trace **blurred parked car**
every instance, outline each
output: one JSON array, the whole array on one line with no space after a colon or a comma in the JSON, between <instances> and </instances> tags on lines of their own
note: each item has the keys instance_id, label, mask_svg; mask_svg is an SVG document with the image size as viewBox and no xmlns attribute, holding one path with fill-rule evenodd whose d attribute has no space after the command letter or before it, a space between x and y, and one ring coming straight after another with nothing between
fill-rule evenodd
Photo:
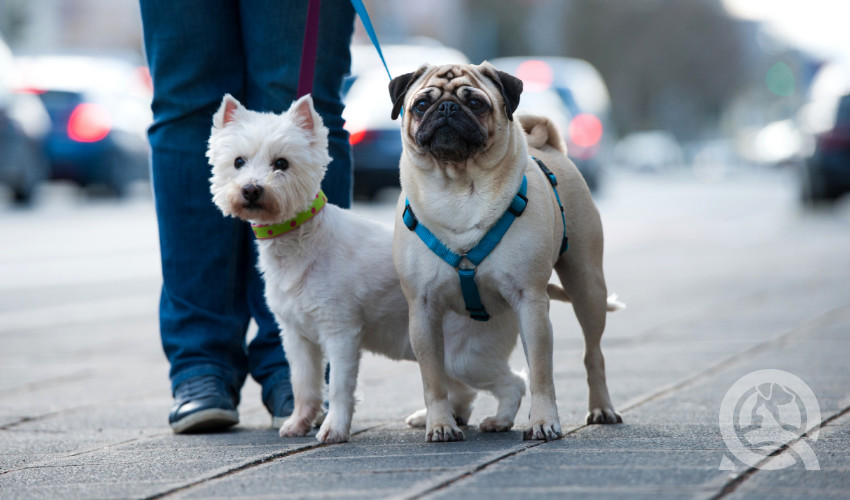
<instances>
[{"instance_id":1,"label":"blurred parked car","mask_svg":"<svg viewBox=\"0 0 850 500\"><path fill-rule=\"evenodd\" d=\"M803 187L802 193L804 201L809 202L829 201L836 199L843 194L850 191L850 93L840 98L831 128L816 137L815 148L813 153L804 164Z\"/></svg>"},{"instance_id":2,"label":"blurred parked car","mask_svg":"<svg viewBox=\"0 0 850 500\"><path fill-rule=\"evenodd\" d=\"M685 164L685 156L679 143L671 133L659 130L630 133L622 138L617 144L614 150L614 161L618 165L634 171L654 173L666 171Z\"/></svg>"},{"instance_id":3,"label":"blurred parked car","mask_svg":"<svg viewBox=\"0 0 850 500\"><path fill-rule=\"evenodd\" d=\"M14 202L23 204L29 202L37 185L48 178L49 166L44 150L44 141L50 126L50 119L43 105L36 97L15 92L11 78L14 73L14 60L11 52L4 41L0 38L0 183L9 187L12 191Z\"/></svg>"},{"instance_id":4,"label":"blurred parked car","mask_svg":"<svg viewBox=\"0 0 850 500\"><path fill-rule=\"evenodd\" d=\"M399 187L398 163L402 152L400 129L401 120L391 120L392 105L388 89L389 79L374 48L370 45L360 49L352 48L353 59L351 84L345 98L346 107L343 116L346 122L345 127L349 132L354 162L354 194L359 197L373 198L382 188ZM437 45L389 45L382 48L393 77L415 70L424 63L439 64L468 64L468 58L457 50Z\"/></svg>"},{"instance_id":5,"label":"blurred parked car","mask_svg":"<svg viewBox=\"0 0 850 500\"><path fill-rule=\"evenodd\" d=\"M527 57L494 58L491 62L498 68L523 80L523 93L520 98L520 109L546 115L555 121L566 122L560 128L568 149L568 154L582 173L591 190L595 191L600 183L601 167L610 161L615 134L610 116L610 99L607 87L598 71L589 62L579 59L556 57L531 58ZM542 106L543 101L550 99L544 95L553 91L560 99L561 105Z\"/></svg>"},{"instance_id":6,"label":"blurred parked car","mask_svg":"<svg viewBox=\"0 0 850 500\"><path fill-rule=\"evenodd\" d=\"M148 145L145 132L152 119L150 109L151 89L147 71L121 59L95 56L75 56L51 55L18 58L19 89L24 92L39 96L47 109L52 123L47 138L47 151L51 164L51 178L70 180L82 186L106 186L119 196L124 194L132 182L148 179Z\"/></svg>"}]
</instances>

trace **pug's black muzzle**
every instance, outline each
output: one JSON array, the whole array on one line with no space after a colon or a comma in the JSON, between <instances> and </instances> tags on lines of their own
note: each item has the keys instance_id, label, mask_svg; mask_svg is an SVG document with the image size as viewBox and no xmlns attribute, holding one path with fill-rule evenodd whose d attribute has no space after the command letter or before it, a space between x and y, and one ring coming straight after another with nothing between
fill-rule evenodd
<instances>
[{"instance_id":1,"label":"pug's black muzzle","mask_svg":"<svg viewBox=\"0 0 850 500\"><path fill-rule=\"evenodd\" d=\"M454 101L450 100L445 100L433 106L421 117L419 127L415 134L416 143L430 152L437 160L456 162L463 161L476 154L484 147L487 137L486 129L479 123L474 114Z\"/></svg>"}]
</instances>

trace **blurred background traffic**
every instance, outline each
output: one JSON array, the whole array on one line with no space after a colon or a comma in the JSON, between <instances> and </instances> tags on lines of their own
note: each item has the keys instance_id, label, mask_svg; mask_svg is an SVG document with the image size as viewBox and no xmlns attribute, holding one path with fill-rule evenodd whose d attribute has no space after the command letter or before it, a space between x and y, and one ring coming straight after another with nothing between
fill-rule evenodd
<instances>
[{"instance_id":1,"label":"blurred background traffic","mask_svg":"<svg viewBox=\"0 0 850 500\"><path fill-rule=\"evenodd\" d=\"M837 199L850 188L850 3L828 0L443 0L392 2L366 1L393 76L416 69L421 63L480 62L485 59L525 81L520 108L547 115L562 129L570 154L595 192L604 194L606 178L624 172L635 175L685 175L707 183L718 182L746 171L772 169L786 171L802 203L817 204ZM73 186L74 196L106 195L118 198L146 192L148 148L144 131L150 122L151 81L144 62L138 7L136 0L0 0L0 203L8 206L38 204L49 186ZM345 83L346 121L355 160L355 196L366 201L398 185L397 161L401 150L398 122L391 121L386 74L375 51L357 21L351 75Z\"/></svg>"}]
</instances>

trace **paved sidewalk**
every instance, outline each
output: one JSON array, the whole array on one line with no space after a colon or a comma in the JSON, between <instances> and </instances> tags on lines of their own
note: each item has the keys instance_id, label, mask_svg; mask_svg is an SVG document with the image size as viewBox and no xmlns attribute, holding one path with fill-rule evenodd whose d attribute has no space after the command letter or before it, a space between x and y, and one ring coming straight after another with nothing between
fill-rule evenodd
<instances>
[{"instance_id":1,"label":"paved sidewalk","mask_svg":"<svg viewBox=\"0 0 850 500\"><path fill-rule=\"evenodd\" d=\"M555 332L555 378L564 438L550 443L523 442L519 430L527 420L528 397L519 412L516 431L489 435L467 427L464 443L425 444L424 431L406 429L403 417L422 406L422 390L417 366L365 354L358 386L360 396L351 443L325 447L311 438L281 440L260 402L258 386L250 381L242 393L241 424L228 433L184 436L171 434L166 417L171 401L157 330L158 278L155 223L149 199L114 206L51 204L30 213L0 208L0 424L0 499L35 498L493 498L847 498L850 481L850 204L807 213L797 207L791 179L772 172L746 174L714 184L701 184L687 177L615 177L599 201L606 232L606 273L610 290L618 293L629 308L611 315L603 343L612 397L625 418L621 426L584 426L586 402L581 335L569 304L553 303L551 311ZM792 467L774 471L746 466L726 448L719 426L720 403L733 382L752 371L769 368L788 371L806 383L816 395L821 415L818 423L787 404L780 408L780 426L761 425L763 463L791 460ZM821 470L806 470L797 443L804 418L818 439L802 438L813 450ZM390 220L392 204L356 207L371 218ZM471 419L474 424L496 408L492 398L481 396ZM45 220L55 223L54 235L28 235L26 229ZM128 220L134 231L116 235L90 229L92 221L119 231ZM512 365L524 367L522 350L516 349Z\"/></svg>"}]
</instances>

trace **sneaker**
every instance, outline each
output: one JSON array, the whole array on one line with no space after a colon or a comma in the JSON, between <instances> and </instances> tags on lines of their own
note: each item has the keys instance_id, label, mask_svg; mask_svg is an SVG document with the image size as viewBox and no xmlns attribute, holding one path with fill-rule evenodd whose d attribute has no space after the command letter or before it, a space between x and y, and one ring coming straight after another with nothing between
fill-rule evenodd
<instances>
[{"instance_id":1,"label":"sneaker","mask_svg":"<svg viewBox=\"0 0 850 500\"><path fill-rule=\"evenodd\" d=\"M223 431L239 422L238 413L236 409L237 399L221 378L211 375L190 378L178 385L175 391L174 402L169 415L169 423L175 433L190 433Z\"/></svg>"},{"instance_id":2,"label":"sneaker","mask_svg":"<svg viewBox=\"0 0 850 500\"><path fill-rule=\"evenodd\" d=\"M263 402L272 417L272 426L276 428L280 428L288 417L291 415L294 409L294 399L290 384L288 383L281 383L272 389L269 395Z\"/></svg>"}]
</instances>

